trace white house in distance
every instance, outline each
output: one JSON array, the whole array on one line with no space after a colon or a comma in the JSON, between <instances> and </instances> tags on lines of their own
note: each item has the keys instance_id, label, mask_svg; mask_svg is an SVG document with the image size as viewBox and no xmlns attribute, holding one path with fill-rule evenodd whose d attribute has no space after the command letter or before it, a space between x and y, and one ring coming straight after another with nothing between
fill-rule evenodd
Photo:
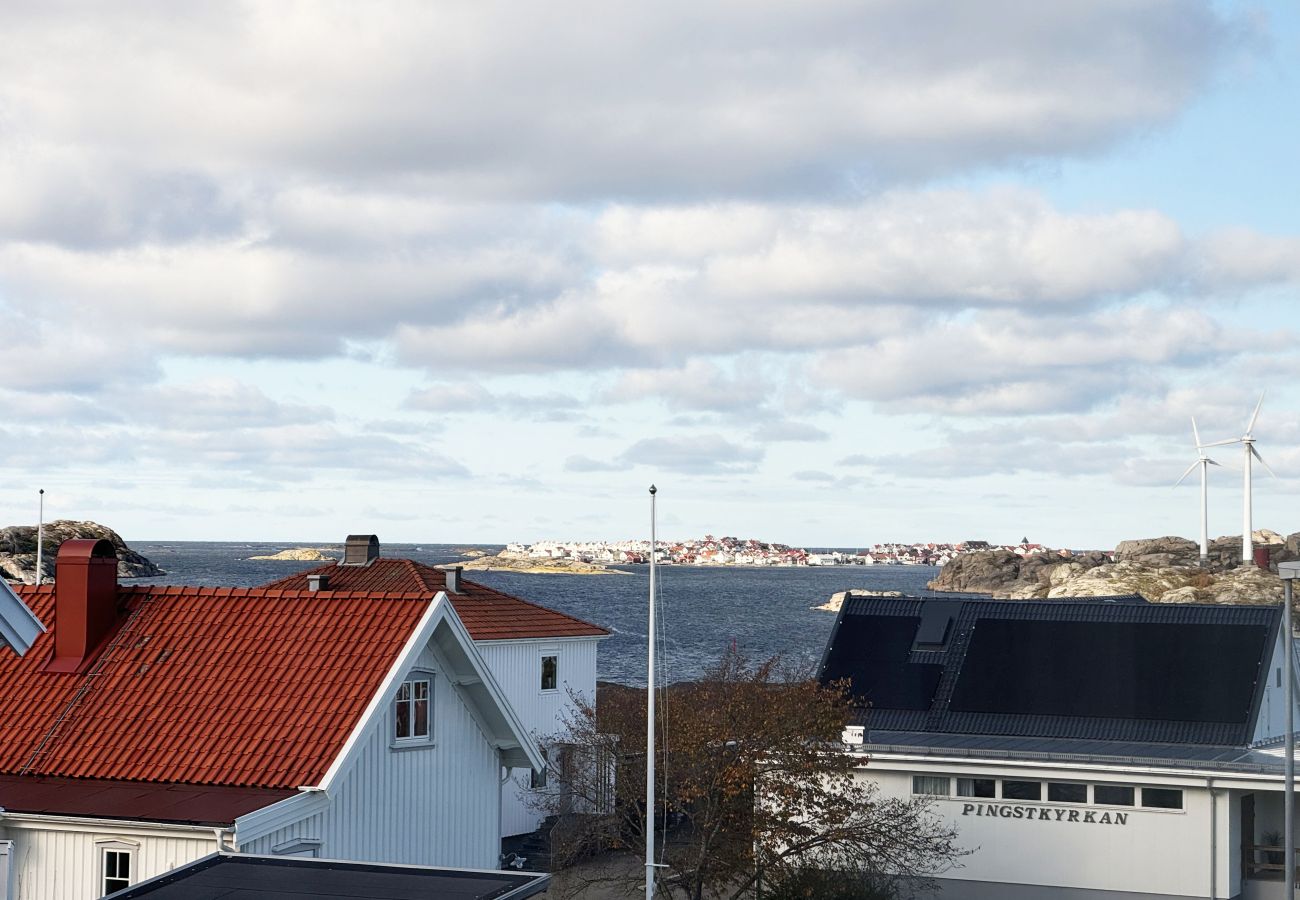
<instances>
[{"instance_id":1,"label":"white house in distance","mask_svg":"<svg viewBox=\"0 0 1300 900\"><path fill-rule=\"evenodd\" d=\"M935 812L957 825L960 844L974 851L939 878L942 898L1131 898L1281 898L1284 860L1296 857L1282 848L1284 678L1296 676L1280 629L1280 607L1150 604L1138 597L1018 601L848 597L842 608L821 667L823 683L849 678L860 711L844 732L845 748L863 759L860 777L876 781L885 796L932 798Z\"/></svg>"},{"instance_id":2,"label":"white house in distance","mask_svg":"<svg viewBox=\"0 0 1300 900\"><path fill-rule=\"evenodd\" d=\"M220 850L464 868L493 868L498 864L502 773L511 769L542 770L543 759L444 593L317 591L118 585L113 545L100 541L66 541L59 550L55 585L17 587L18 594L50 631L37 636L25 656L0 653L0 840L10 842L11 870L0 888L3 900L91 900Z\"/></svg>"},{"instance_id":3,"label":"white house in distance","mask_svg":"<svg viewBox=\"0 0 1300 900\"><path fill-rule=\"evenodd\" d=\"M342 560L315 567L263 585L267 589L306 590L314 584L323 589L358 591L398 591L429 596L444 592L474 641L481 656L526 729L539 741L564 731L566 719L574 713L574 695L595 702L598 644L610 634L602 627L465 579L459 568L437 568L408 559L383 557L376 535L349 535ZM520 835L537 829L542 816L528 798L536 779L525 767L514 773L502 794L501 837Z\"/></svg>"}]
</instances>

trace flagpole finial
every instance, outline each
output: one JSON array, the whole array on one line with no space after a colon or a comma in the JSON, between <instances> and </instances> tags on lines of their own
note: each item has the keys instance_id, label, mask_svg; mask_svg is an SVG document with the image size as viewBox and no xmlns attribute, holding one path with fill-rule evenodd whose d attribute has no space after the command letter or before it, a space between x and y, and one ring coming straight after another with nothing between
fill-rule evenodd
<instances>
[{"instance_id":1,"label":"flagpole finial","mask_svg":"<svg viewBox=\"0 0 1300 900\"><path fill-rule=\"evenodd\" d=\"M649 493L654 496L657 492L656 485L652 484L649 489Z\"/></svg>"}]
</instances>

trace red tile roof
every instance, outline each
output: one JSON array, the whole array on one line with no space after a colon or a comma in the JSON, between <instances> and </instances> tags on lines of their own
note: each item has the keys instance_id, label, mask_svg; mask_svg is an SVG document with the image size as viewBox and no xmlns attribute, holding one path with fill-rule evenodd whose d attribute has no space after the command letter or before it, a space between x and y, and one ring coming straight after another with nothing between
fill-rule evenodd
<instances>
[{"instance_id":1,"label":"red tile roof","mask_svg":"<svg viewBox=\"0 0 1300 900\"><path fill-rule=\"evenodd\" d=\"M475 641L493 640L608 635L607 630L591 623L462 578L461 592L448 594L457 613ZM363 566L343 566L333 562L267 583L264 589L306 590L308 575L328 575L330 590L402 592L432 594L445 589L445 571L405 558L381 558Z\"/></svg>"},{"instance_id":2,"label":"red tile roof","mask_svg":"<svg viewBox=\"0 0 1300 900\"><path fill-rule=\"evenodd\" d=\"M0 653L0 774L289 789L320 782L430 603L428 593L295 592L282 590L146 586L118 588L118 600L128 610L125 622L86 674L43 672L51 652L53 633L42 634L25 657ZM16 586L17 592L47 626L57 630L53 587ZM11 805L0 785L0 806Z\"/></svg>"}]
</instances>

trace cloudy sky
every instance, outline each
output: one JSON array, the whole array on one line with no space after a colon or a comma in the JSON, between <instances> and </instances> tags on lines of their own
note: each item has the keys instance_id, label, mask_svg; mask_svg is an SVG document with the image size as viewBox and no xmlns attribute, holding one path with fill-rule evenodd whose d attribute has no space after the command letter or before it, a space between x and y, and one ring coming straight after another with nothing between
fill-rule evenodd
<instances>
[{"instance_id":1,"label":"cloudy sky","mask_svg":"<svg viewBox=\"0 0 1300 900\"><path fill-rule=\"evenodd\" d=\"M0 10L0 328L6 336L0 398L0 523L35 521L37 487L47 489L47 517L96 518L133 539L332 540L369 530L390 541L491 541L638 536L647 528L646 486L658 483L664 534L728 533L823 547L891 540L1032 539L1059 546L1111 546L1122 537L1197 532L1197 489L1170 485L1195 457L1188 418L1196 414L1206 439L1239 435L1261 390L1269 390L1255 433L1278 477L1257 480L1255 525L1300 531L1300 178L1300 20L1291 4L1139 0L928 2L924 0L665 0L656 4L443 2L228 4L13 2ZM1211 532L1240 532L1240 473L1220 469L1211 480Z\"/></svg>"}]
</instances>

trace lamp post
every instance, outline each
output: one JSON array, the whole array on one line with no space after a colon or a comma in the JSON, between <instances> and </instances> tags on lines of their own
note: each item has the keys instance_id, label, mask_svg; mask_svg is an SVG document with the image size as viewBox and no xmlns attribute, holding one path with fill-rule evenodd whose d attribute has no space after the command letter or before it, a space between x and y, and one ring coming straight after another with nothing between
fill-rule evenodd
<instances>
[{"instance_id":1,"label":"lamp post","mask_svg":"<svg viewBox=\"0 0 1300 900\"><path fill-rule=\"evenodd\" d=\"M1279 564L1279 574L1283 581L1284 590L1283 641L1283 654L1285 662L1284 695L1286 705L1284 755L1284 859L1285 867L1284 880L1284 897L1290 900L1294 899L1295 860L1293 824L1294 808L1294 757L1295 747L1294 716L1293 617L1293 581L1300 576L1300 562L1285 562Z\"/></svg>"}]
</instances>

